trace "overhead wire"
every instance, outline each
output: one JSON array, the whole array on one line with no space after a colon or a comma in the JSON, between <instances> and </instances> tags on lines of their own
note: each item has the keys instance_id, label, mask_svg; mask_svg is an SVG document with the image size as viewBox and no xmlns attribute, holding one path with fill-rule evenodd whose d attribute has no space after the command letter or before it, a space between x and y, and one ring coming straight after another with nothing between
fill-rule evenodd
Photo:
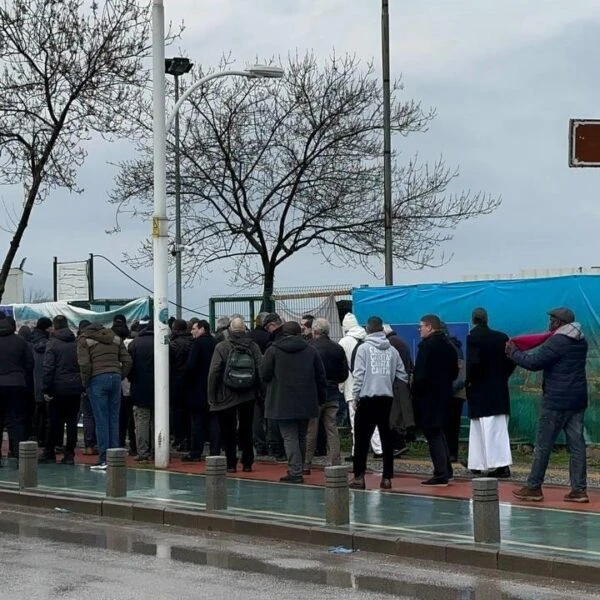
<instances>
[{"instance_id":1,"label":"overhead wire","mask_svg":"<svg viewBox=\"0 0 600 600\"><path fill-rule=\"evenodd\" d=\"M105 256L100 254L92 254L92 257L97 257L103 259L116 269L122 274L133 282L137 285L145 290L151 294L154 294L153 290L149 288L140 282L130 275L111 260ZM204 317L208 317L209 315L200 311L193 309L188 308L182 305L178 305L175 301L168 300L168 303L176 307L179 307L188 312L194 314L199 315Z\"/></svg>"}]
</instances>

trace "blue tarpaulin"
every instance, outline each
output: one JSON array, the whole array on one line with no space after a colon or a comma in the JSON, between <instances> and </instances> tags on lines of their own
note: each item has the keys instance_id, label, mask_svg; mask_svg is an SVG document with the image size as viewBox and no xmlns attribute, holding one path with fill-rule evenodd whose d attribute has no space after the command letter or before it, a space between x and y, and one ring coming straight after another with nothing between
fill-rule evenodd
<instances>
[{"instance_id":1,"label":"blue tarpaulin","mask_svg":"<svg viewBox=\"0 0 600 600\"><path fill-rule=\"evenodd\" d=\"M548 310L565 305L573 310L589 343L587 372L590 397L590 407L586 415L586 436L589 442L600 443L600 275L574 275L557 277L532 279L476 281L353 289L353 310L361 325L372 315L380 316L384 321L393 325L399 334L404 336L414 352L417 341L417 327L421 316L430 313L438 315L463 342L469 327L472 310L479 306L488 310L491 327L505 332L510 336L527 333L539 333L548 329ZM513 436L533 441L541 394L541 374L517 369L511 380L511 432Z\"/></svg>"}]
</instances>

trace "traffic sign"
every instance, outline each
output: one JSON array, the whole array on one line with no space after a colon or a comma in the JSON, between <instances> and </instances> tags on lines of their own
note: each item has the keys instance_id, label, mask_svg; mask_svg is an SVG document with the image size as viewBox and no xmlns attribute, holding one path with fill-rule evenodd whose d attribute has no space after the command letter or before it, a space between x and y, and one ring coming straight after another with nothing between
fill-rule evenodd
<instances>
[{"instance_id":1,"label":"traffic sign","mask_svg":"<svg viewBox=\"0 0 600 600\"><path fill-rule=\"evenodd\" d=\"M600 119L570 119L569 124L569 167L600 167Z\"/></svg>"}]
</instances>

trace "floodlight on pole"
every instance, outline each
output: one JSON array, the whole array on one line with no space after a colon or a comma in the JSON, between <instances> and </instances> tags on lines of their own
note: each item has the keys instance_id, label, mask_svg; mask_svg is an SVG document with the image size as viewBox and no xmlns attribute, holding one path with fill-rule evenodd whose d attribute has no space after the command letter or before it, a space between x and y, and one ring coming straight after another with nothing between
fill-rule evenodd
<instances>
[{"instance_id":1,"label":"floodlight on pole","mask_svg":"<svg viewBox=\"0 0 600 600\"><path fill-rule=\"evenodd\" d=\"M183 302L182 291L182 278L181 223L181 187L180 164L180 133L179 114L177 114L175 120L175 155L174 159L175 181L175 239L173 255L175 259L176 297L175 301L176 309L176 319L182 319L182 306ZM194 64L187 58L183 57L165 58L165 72L174 77L174 97L176 104L179 99L179 77L189 72Z\"/></svg>"}]
</instances>

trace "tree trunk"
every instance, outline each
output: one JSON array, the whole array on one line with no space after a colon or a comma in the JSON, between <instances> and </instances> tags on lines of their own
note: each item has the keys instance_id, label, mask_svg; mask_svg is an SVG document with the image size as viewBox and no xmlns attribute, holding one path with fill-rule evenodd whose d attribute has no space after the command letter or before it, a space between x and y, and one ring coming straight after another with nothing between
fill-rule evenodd
<instances>
[{"instance_id":1,"label":"tree trunk","mask_svg":"<svg viewBox=\"0 0 600 600\"><path fill-rule=\"evenodd\" d=\"M273 298L274 282L275 269L269 265L264 268L263 293L263 297L260 312L274 312L275 306Z\"/></svg>"},{"instance_id":2,"label":"tree trunk","mask_svg":"<svg viewBox=\"0 0 600 600\"><path fill-rule=\"evenodd\" d=\"M0 302L5 291L6 283L9 273L18 250L23 236L28 225L29 220L41 182L41 176L38 172L35 177L32 185L28 193L18 225L16 229L0 271Z\"/></svg>"}]
</instances>

